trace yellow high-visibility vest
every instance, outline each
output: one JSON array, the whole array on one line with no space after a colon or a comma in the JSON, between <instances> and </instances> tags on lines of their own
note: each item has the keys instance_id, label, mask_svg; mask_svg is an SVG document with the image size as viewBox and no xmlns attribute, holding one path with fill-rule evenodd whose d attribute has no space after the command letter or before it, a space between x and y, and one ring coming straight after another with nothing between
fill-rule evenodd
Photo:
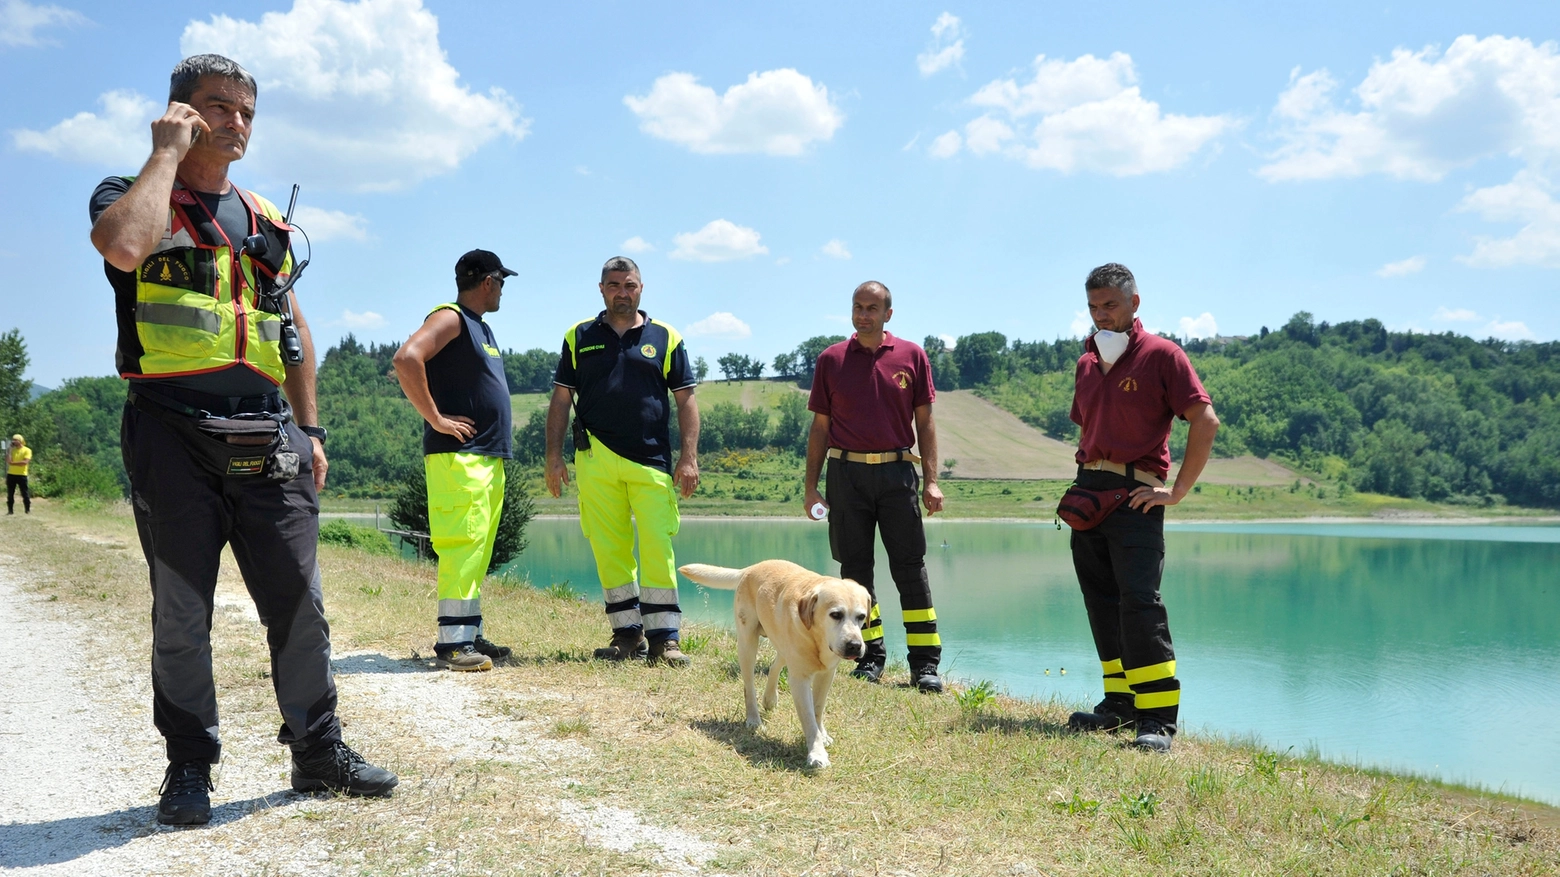
<instances>
[{"instance_id":1,"label":"yellow high-visibility vest","mask_svg":"<svg viewBox=\"0 0 1560 877\"><path fill-rule=\"evenodd\" d=\"M124 378L170 377L208 373L233 368L249 368L279 386L287 377L281 351L281 315L264 308L256 289L270 290L286 281L293 264L288 242L291 230L274 204L252 192L236 189L250 213L250 235L259 234L268 241L265 254L252 257L243 251L243 241L229 241L214 216L194 194L180 185L171 192L167 226L162 239L134 274L134 285L115 282L119 329L116 357L119 373ZM111 279L129 274L110 270Z\"/></svg>"}]
</instances>

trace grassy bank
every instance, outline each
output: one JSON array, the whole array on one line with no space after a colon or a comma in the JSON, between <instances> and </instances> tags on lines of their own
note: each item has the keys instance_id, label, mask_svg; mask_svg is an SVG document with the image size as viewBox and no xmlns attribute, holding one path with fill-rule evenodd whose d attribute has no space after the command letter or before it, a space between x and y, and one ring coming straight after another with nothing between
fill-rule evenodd
<instances>
[{"instance_id":1,"label":"grassy bank","mask_svg":"<svg viewBox=\"0 0 1560 877\"><path fill-rule=\"evenodd\" d=\"M967 689L939 698L914 693L901 666L879 688L842 678L830 699L833 768L804 772L799 726L786 698L756 733L744 727L733 640L720 629L691 629L684 641L695 662L689 670L603 665L588 658L606 637L600 609L553 590L489 581L484 606L491 635L517 646L517 656L491 673L465 676L429 671L434 583L430 567L326 546L321 553L348 735L354 744L400 772L404 783L390 802L318 801L297 817L269 821L264 810L250 816L272 846L330 843L353 874L644 874L677 870L667 857L681 857L702 874L1150 874L1553 874L1560 859L1560 813L1556 809L1197 736L1182 737L1168 758L1125 750L1118 737L1069 735L1061 726L1071 705L1015 700ZM5 519L1 552L46 575L30 584L130 653L146 653L147 587L134 533L124 506L73 509L41 502L32 516ZM230 751L269 749L275 721L262 630L238 611L220 611L216 618L217 672ZM243 600L228 558L219 592ZM658 844L669 837L682 847L669 854Z\"/></svg>"}]
</instances>

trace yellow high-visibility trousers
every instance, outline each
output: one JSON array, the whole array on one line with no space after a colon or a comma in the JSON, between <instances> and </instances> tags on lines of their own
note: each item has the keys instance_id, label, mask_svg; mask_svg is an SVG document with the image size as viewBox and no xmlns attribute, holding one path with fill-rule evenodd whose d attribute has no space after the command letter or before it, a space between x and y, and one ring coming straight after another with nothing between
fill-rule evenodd
<instances>
[{"instance_id":1,"label":"yellow high-visibility trousers","mask_svg":"<svg viewBox=\"0 0 1560 877\"><path fill-rule=\"evenodd\" d=\"M575 453L576 472L579 486L581 526L592 547L611 627L615 630L640 627L651 640L677 637L681 622L672 538L681 526L675 484L668 472L623 458L593 437L589 449ZM636 523L639 549L638 564L634 555Z\"/></svg>"},{"instance_id":2,"label":"yellow high-visibility trousers","mask_svg":"<svg viewBox=\"0 0 1560 877\"><path fill-rule=\"evenodd\" d=\"M503 506L505 490L504 459L467 453L444 453L425 456L430 535L434 551L438 554L437 618L439 647L472 644L482 629L480 587L491 560L495 537Z\"/></svg>"}]
</instances>

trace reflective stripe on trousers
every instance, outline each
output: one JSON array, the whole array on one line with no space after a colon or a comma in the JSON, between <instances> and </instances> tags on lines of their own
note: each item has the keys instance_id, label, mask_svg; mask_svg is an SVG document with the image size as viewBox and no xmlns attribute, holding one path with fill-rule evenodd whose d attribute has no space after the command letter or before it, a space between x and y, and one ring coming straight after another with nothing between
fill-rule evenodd
<instances>
[{"instance_id":1,"label":"reflective stripe on trousers","mask_svg":"<svg viewBox=\"0 0 1560 877\"><path fill-rule=\"evenodd\" d=\"M641 626L649 639L677 638L681 623L672 539L680 525L674 481L666 471L624 459L593 437L590 449L576 452L582 530L591 543L609 620L614 630ZM634 557L635 523L638 529L639 563Z\"/></svg>"}]
</instances>

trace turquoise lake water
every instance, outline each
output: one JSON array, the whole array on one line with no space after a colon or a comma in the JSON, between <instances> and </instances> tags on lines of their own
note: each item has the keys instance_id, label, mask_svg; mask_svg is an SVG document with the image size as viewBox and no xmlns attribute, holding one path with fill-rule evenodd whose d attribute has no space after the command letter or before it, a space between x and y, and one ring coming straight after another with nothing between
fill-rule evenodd
<instances>
[{"instance_id":1,"label":"turquoise lake water","mask_svg":"<svg viewBox=\"0 0 1560 877\"><path fill-rule=\"evenodd\" d=\"M1169 526L1164 589L1183 687L1182 727L1234 736L1253 735L1275 749L1317 750L1325 757L1465 782L1560 804L1560 764L1549 737L1560 724L1560 526L1287 523ZM932 522L927 523L929 569L944 647L943 671L958 680L991 680L1014 695L1092 705L1100 696L1099 672L1068 551L1068 531L1038 523ZM686 520L676 541L678 561L740 566L778 556L833 575L825 525L799 520ZM595 600L600 594L589 549L575 520L535 520L528 531L530 548L511 568L539 585L563 581ZM731 596L683 581L681 602L689 619L730 626ZM891 657L905 654L896 597L880 550L879 587Z\"/></svg>"}]
</instances>

